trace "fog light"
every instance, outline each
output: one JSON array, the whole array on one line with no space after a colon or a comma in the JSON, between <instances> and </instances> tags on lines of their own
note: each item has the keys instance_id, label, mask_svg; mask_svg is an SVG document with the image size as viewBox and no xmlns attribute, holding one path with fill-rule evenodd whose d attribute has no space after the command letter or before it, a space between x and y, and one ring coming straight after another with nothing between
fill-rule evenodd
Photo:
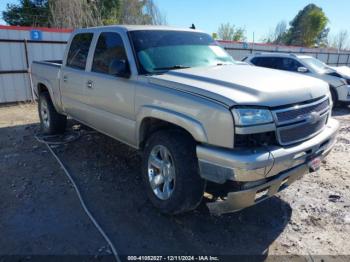
<instances>
[{"instance_id":1,"label":"fog light","mask_svg":"<svg viewBox=\"0 0 350 262\"><path fill-rule=\"evenodd\" d=\"M285 178L282 182L280 186L280 189L278 190L280 190L284 189L287 185L286 184L288 181L289 177Z\"/></svg>"},{"instance_id":2,"label":"fog light","mask_svg":"<svg viewBox=\"0 0 350 262\"><path fill-rule=\"evenodd\" d=\"M256 202L262 199L267 196L267 194L269 190L269 188L266 188L262 189L258 191L257 192L255 196L255 200Z\"/></svg>"}]
</instances>

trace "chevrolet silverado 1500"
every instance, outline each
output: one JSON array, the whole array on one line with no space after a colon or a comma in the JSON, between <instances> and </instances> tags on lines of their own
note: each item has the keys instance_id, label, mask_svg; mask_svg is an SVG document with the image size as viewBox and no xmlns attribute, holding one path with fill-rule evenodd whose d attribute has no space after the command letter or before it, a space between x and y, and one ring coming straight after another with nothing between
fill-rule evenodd
<instances>
[{"instance_id":1,"label":"chevrolet silverado 1500","mask_svg":"<svg viewBox=\"0 0 350 262\"><path fill-rule=\"evenodd\" d=\"M51 61L33 62L31 70L36 93L39 99L38 106L42 129L48 135L65 131L67 116L140 150L143 155L142 171L148 196L152 203L164 213L175 214L195 209L203 198L207 183L225 184L225 188L231 188L220 200L207 203L211 212L218 214L240 210L274 195L310 171L316 170L325 156L329 153L334 143L339 123L331 117L331 102L329 87L325 82L311 77L237 63L208 35L197 30L149 26L109 26L77 30L72 34L62 61Z\"/></svg>"}]
</instances>

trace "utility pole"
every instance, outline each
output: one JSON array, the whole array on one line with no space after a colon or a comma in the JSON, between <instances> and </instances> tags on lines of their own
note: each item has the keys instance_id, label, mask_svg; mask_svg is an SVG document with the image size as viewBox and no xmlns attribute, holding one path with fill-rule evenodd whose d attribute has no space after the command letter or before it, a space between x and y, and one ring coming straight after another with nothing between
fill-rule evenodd
<instances>
[{"instance_id":1,"label":"utility pole","mask_svg":"<svg viewBox=\"0 0 350 262\"><path fill-rule=\"evenodd\" d=\"M253 31L253 40L252 47L252 51L254 51L255 39L255 34Z\"/></svg>"}]
</instances>

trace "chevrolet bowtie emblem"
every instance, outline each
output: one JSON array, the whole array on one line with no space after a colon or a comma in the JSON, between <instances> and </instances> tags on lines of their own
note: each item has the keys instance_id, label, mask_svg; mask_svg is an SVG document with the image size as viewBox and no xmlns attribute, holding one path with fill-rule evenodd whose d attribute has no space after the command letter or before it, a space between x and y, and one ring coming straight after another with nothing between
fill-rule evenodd
<instances>
[{"instance_id":1,"label":"chevrolet bowtie emblem","mask_svg":"<svg viewBox=\"0 0 350 262\"><path fill-rule=\"evenodd\" d=\"M317 123L320 119L320 114L317 112L313 112L311 113L306 117L306 121L311 124L313 124Z\"/></svg>"}]
</instances>

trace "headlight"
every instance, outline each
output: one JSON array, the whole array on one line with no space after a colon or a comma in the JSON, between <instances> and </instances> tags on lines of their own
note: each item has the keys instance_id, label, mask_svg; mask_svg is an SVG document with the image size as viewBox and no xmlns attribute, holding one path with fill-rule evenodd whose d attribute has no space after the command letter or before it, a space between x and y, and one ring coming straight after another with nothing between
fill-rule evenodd
<instances>
[{"instance_id":1,"label":"headlight","mask_svg":"<svg viewBox=\"0 0 350 262\"><path fill-rule=\"evenodd\" d=\"M328 96L329 104L330 108L333 108L333 101L331 93L329 93L329 98Z\"/></svg>"},{"instance_id":2,"label":"headlight","mask_svg":"<svg viewBox=\"0 0 350 262\"><path fill-rule=\"evenodd\" d=\"M273 118L271 113L270 110L257 108L236 108L232 110L234 117L236 125L243 126L257 125L261 124L265 124L273 122Z\"/></svg>"}]
</instances>

